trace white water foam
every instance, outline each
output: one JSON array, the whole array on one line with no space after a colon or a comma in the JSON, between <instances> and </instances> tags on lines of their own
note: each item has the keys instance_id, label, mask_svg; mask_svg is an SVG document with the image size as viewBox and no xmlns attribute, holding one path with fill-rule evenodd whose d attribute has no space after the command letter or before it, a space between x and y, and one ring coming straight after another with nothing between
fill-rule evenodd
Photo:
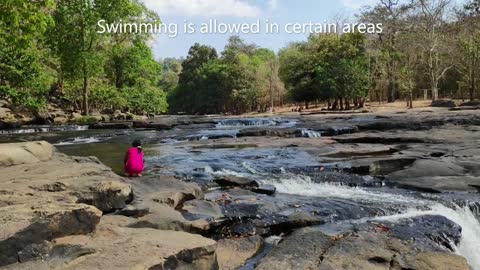
<instances>
[{"instance_id":1,"label":"white water foam","mask_svg":"<svg viewBox=\"0 0 480 270\"><path fill-rule=\"evenodd\" d=\"M58 126L27 126L21 127L17 129L12 129L0 130L0 134L5 135L24 134L39 133L43 133L61 131L83 131L88 130L88 126L84 125L62 125Z\"/></svg>"},{"instance_id":2,"label":"white water foam","mask_svg":"<svg viewBox=\"0 0 480 270\"><path fill-rule=\"evenodd\" d=\"M459 255L465 257L474 270L480 270L480 223L471 210L467 207L452 209L440 204L433 206L432 208L434 212L445 217L454 222L462 227L462 237L459 245L455 247L455 252Z\"/></svg>"},{"instance_id":3,"label":"white water foam","mask_svg":"<svg viewBox=\"0 0 480 270\"><path fill-rule=\"evenodd\" d=\"M469 207L463 207L450 208L442 204L435 202L423 200L419 200L400 195L375 192L360 188L355 188L325 183L314 183L309 177L303 176L291 176L287 179L269 181L269 183L275 186L278 192L282 193L327 198L337 198L353 200L392 203L402 203L413 207L403 213L387 216L377 217L373 220L381 220L393 222L397 222L403 219L426 215L435 215L442 216L461 226L462 230L461 240L459 245L455 247L455 253L466 258L468 262L474 270L480 270L480 223ZM422 210L414 206L426 206L430 210Z\"/></svg>"},{"instance_id":4,"label":"white water foam","mask_svg":"<svg viewBox=\"0 0 480 270\"><path fill-rule=\"evenodd\" d=\"M302 137L313 138L320 138L321 136L322 135L318 132L308 129L303 128L301 131L302 133Z\"/></svg>"},{"instance_id":5,"label":"white water foam","mask_svg":"<svg viewBox=\"0 0 480 270\"><path fill-rule=\"evenodd\" d=\"M53 145L59 146L66 145L85 144L95 143L100 142L109 138L105 138L101 139L97 137L77 137L72 140L60 142Z\"/></svg>"},{"instance_id":6,"label":"white water foam","mask_svg":"<svg viewBox=\"0 0 480 270\"><path fill-rule=\"evenodd\" d=\"M462 230L462 234L459 246L451 245L455 247L455 253L466 258L468 262L474 270L480 270L480 223L469 207L463 207L450 208L440 203L426 200L421 200L401 195L370 191L359 187L350 187L328 183L314 183L309 176L295 175L286 173L280 175L280 178L276 179L269 178L264 176L262 182L275 186L278 192L287 194L326 198L335 198L371 202L394 203L411 206L408 210L398 214L358 220L357 222L364 222L368 220L381 220L393 222L397 222L404 219L427 215L435 215L442 216L461 226ZM246 174L224 169L213 172L210 167L211 173L217 175L228 174L238 176L248 177L250 175ZM253 174L259 173L246 162L241 165Z\"/></svg>"},{"instance_id":7,"label":"white water foam","mask_svg":"<svg viewBox=\"0 0 480 270\"><path fill-rule=\"evenodd\" d=\"M221 129L236 128L240 127L253 126L269 126L286 128L295 126L297 124L297 120L288 119L274 118L241 118L237 119L230 119L222 120L217 123L216 128Z\"/></svg>"},{"instance_id":8,"label":"white water foam","mask_svg":"<svg viewBox=\"0 0 480 270\"><path fill-rule=\"evenodd\" d=\"M400 195L368 191L358 187L350 187L338 184L328 183L317 183L311 180L311 178L307 176L287 174L280 179L266 180L265 183L275 186L278 192L287 194L309 196L314 197L335 198L364 201L389 202L387 201L398 203L414 203L421 204L421 201L414 201L410 198Z\"/></svg>"},{"instance_id":9,"label":"white water foam","mask_svg":"<svg viewBox=\"0 0 480 270\"><path fill-rule=\"evenodd\" d=\"M461 239L458 246L452 243L455 250L455 253L466 258L471 267L475 270L480 270L480 223L468 206L464 207L460 207L450 208L439 203L436 203L431 206L429 210L422 211L417 209L411 209L401 214L374 218L374 220L397 222L404 219L428 215L435 215L442 216L457 224L462 228Z\"/></svg>"}]
</instances>

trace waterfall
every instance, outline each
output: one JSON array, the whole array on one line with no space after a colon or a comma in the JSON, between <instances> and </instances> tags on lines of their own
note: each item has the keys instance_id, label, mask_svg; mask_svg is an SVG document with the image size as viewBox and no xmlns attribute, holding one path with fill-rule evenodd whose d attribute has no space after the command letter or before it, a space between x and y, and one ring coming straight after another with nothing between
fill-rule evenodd
<instances>
[{"instance_id":1,"label":"waterfall","mask_svg":"<svg viewBox=\"0 0 480 270\"><path fill-rule=\"evenodd\" d=\"M334 184L324 183L315 183L309 177L297 175L288 175L288 177L266 181L276 187L278 192L288 194L327 198L337 198L357 201L380 202L387 204L398 204L410 207L403 213L360 220L357 222L363 222L367 220L380 220L392 222L397 222L404 219L428 215L435 215L442 216L461 226L462 230L461 240L459 244L454 246L456 254L465 257L474 270L480 270L480 223L473 212L468 206L462 207L456 206L448 207L440 203L432 201L416 199L401 195L370 191L366 189L349 187Z\"/></svg>"},{"instance_id":2,"label":"waterfall","mask_svg":"<svg viewBox=\"0 0 480 270\"><path fill-rule=\"evenodd\" d=\"M240 118L238 119L230 119L220 120L217 124L217 128L241 127L250 126L266 126L289 127L293 127L297 122L293 120L278 118Z\"/></svg>"},{"instance_id":3,"label":"waterfall","mask_svg":"<svg viewBox=\"0 0 480 270\"><path fill-rule=\"evenodd\" d=\"M462 207L457 207L454 209L439 204L432 207L432 208L435 213L443 216L454 222L462 227L462 234L460 244L455 247L455 252L459 255L465 257L474 270L480 270L480 222L475 216L475 215L468 206Z\"/></svg>"},{"instance_id":4,"label":"waterfall","mask_svg":"<svg viewBox=\"0 0 480 270\"><path fill-rule=\"evenodd\" d=\"M322 135L318 132L308 129L303 128L301 131L302 135L302 137L313 138L320 138L321 136Z\"/></svg>"}]
</instances>

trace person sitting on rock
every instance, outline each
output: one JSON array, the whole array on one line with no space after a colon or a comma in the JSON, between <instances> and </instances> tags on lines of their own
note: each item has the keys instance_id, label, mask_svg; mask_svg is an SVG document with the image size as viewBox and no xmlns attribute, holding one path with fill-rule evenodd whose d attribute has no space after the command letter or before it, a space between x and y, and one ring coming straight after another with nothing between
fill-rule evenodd
<instances>
[{"instance_id":1,"label":"person sitting on rock","mask_svg":"<svg viewBox=\"0 0 480 270\"><path fill-rule=\"evenodd\" d=\"M141 142L140 140L134 140L133 144L132 142L132 147L128 150L125 156L124 162L125 166L125 172L128 177L141 177L144 170L144 153L142 149Z\"/></svg>"}]
</instances>

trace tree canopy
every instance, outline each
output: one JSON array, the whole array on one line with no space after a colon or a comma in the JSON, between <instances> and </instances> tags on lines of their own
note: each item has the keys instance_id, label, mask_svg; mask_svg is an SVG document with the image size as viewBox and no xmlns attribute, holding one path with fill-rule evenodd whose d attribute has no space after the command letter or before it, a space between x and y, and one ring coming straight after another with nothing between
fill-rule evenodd
<instances>
[{"instance_id":1,"label":"tree canopy","mask_svg":"<svg viewBox=\"0 0 480 270\"><path fill-rule=\"evenodd\" d=\"M382 23L384 32L375 34L348 33L313 34L307 40L289 44L278 52L249 43L238 36L231 36L221 53L209 45L193 44L185 59L168 58L156 60L149 44L153 37L152 33L98 33L98 20L113 23L120 21L159 23L161 18L138 0L48 0L28 1L12 0L0 2L0 98L8 101L15 110L26 110L38 113L47 109L52 101L71 111L82 111L85 115L95 112L129 111L137 114L179 112L195 114L265 112L289 102L308 107L312 103L325 102L330 109L346 109L362 107L366 100L391 102L402 97L411 101L427 94L434 100L445 97L475 100L478 96L480 67L480 1L468 0L462 7L449 0L378 0L373 6L364 8L357 17L358 21Z\"/></svg>"}]
</instances>

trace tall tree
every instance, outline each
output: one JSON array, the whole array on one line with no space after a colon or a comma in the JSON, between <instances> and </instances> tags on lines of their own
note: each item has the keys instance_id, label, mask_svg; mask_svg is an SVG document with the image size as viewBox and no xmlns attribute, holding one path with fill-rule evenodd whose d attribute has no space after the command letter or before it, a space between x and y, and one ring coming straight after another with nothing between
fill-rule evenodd
<instances>
[{"instance_id":1,"label":"tall tree","mask_svg":"<svg viewBox=\"0 0 480 270\"><path fill-rule=\"evenodd\" d=\"M61 60L62 71L66 77L76 79L81 77L82 83L82 92L83 98L82 111L85 116L89 114L88 98L89 84L89 78L101 71L102 63L102 58L97 51L101 37L97 32L97 23L107 11L100 12L93 1L77 0L59 0L57 9L54 14L55 22L55 29L52 30L56 37L55 42L55 48Z\"/></svg>"},{"instance_id":2,"label":"tall tree","mask_svg":"<svg viewBox=\"0 0 480 270\"><path fill-rule=\"evenodd\" d=\"M25 105L30 109L36 111L44 107L44 100L48 93L49 87L54 78L48 64L50 60L44 42L44 34L47 29L53 25L53 21L50 15L55 6L53 1L49 0L41 0L39 1L1 1L0 8L0 97L8 99L16 106Z\"/></svg>"},{"instance_id":3,"label":"tall tree","mask_svg":"<svg viewBox=\"0 0 480 270\"><path fill-rule=\"evenodd\" d=\"M364 97L366 96L368 89L368 70L364 36L360 34L346 34L341 36L329 34L322 35L312 35L307 42L290 44L290 46L280 52L280 74L286 85L292 99L297 102L305 102L305 106L308 108L308 103L317 100L325 100L329 102L333 100L332 109L348 109L351 101L358 106L362 106Z\"/></svg>"},{"instance_id":4,"label":"tall tree","mask_svg":"<svg viewBox=\"0 0 480 270\"><path fill-rule=\"evenodd\" d=\"M477 77L480 73L479 67L480 59L480 1L474 0L464 5L464 9L457 12L458 21L456 27L459 37L457 40L456 61L456 67L462 74L463 80L463 84L467 85L469 92L469 96L470 100L474 100L478 82Z\"/></svg>"},{"instance_id":5,"label":"tall tree","mask_svg":"<svg viewBox=\"0 0 480 270\"><path fill-rule=\"evenodd\" d=\"M218 54L214 48L196 43L189 49L187 57L182 63L182 69L179 78L178 85L175 90L169 93L169 104L171 104L171 112L205 113L207 108L211 108L208 103L220 99L216 96L221 94L220 87L223 83L218 78L222 76L216 76L215 72L222 73L223 68L217 65ZM204 92L209 89L214 89L215 93L210 92L210 96ZM215 109L220 105L216 102L213 102ZM206 81L212 83L210 86L206 85Z\"/></svg>"},{"instance_id":6,"label":"tall tree","mask_svg":"<svg viewBox=\"0 0 480 270\"><path fill-rule=\"evenodd\" d=\"M415 29L418 34L417 38L420 40L419 45L423 51L428 73L433 102L439 98L439 91L438 86L441 79L443 79L449 69L453 67L452 61L446 60L444 59L450 55L451 49L447 43L448 39L447 34L447 25L445 19L447 8L451 1L449 0L415 0L416 7L420 9L419 17L411 19L416 19Z\"/></svg>"},{"instance_id":7,"label":"tall tree","mask_svg":"<svg viewBox=\"0 0 480 270\"><path fill-rule=\"evenodd\" d=\"M405 19L411 8L410 3L403 3L399 0L380 0L378 4L361 15L361 19L367 21L378 23L383 23L383 33L378 33L376 38L372 39L373 46L380 52L378 54L381 61L376 64L384 63L385 69L387 84L387 98L388 102L394 102L397 97L397 77L399 68L398 63L399 59L398 36L401 31L408 29L408 24Z\"/></svg>"}]
</instances>

